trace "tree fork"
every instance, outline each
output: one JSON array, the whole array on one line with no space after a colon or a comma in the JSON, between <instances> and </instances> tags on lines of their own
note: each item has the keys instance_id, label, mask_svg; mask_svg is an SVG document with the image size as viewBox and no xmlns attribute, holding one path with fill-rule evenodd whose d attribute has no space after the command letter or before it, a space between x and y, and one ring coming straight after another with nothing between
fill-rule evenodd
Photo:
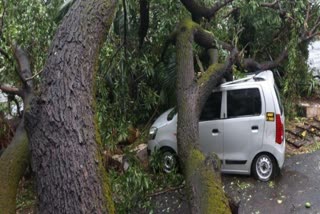
<instances>
[{"instance_id":1,"label":"tree fork","mask_svg":"<svg viewBox=\"0 0 320 214\"><path fill-rule=\"evenodd\" d=\"M26 131L24 126L25 114L23 114L22 118L11 142L4 152L0 158L0 181L1 185L0 192L0 207L1 213L5 213L12 214L16 213L16 197L18 186L20 180L23 176L26 169L29 164L30 160L30 152L28 146L28 139ZM12 90L6 87L0 87L3 92L14 95L19 95L23 100L24 105L25 109L28 108L31 97L33 96L32 81L26 82L24 77L28 77L31 76L30 62L26 53L18 46L14 44L14 54L19 66L19 76L24 86L20 89Z\"/></svg>"}]
</instances>

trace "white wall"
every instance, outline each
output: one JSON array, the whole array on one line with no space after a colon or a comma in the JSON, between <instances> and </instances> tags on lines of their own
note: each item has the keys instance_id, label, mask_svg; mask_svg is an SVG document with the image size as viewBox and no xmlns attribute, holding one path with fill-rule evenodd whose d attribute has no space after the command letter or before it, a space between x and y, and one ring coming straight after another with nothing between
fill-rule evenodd
<instances>
[{"instance_id":1,"label":"white wall","mask_svg":"<svg viewBox=\"0 0 320 214\"><path fill-rule=\"evenodd\" d=\"M5 102L7 101L6 97L4 97L3 93L0 92L0 103Z\"/></svg>"},{"instance_id":2,"label":"white wall","mask_svg":"<svg viewBox=\"0 0 320 214\"><path fill-rule=\"evenodd\" d=\"M316 72L315 70L314 75L320 75L320 41L315 41L310 44L308 48L309 52L309 56L308 63L311 68L315 68Z\"/></svg>"}]
</instances>

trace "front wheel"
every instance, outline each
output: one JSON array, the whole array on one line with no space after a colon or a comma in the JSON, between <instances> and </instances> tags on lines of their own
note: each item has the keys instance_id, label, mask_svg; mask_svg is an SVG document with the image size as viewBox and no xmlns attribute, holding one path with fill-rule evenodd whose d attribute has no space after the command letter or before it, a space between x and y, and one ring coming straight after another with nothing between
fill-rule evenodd
<instances>
[{"instance_id":1,"label":"front wheel","mask_svg":"<svg viewBox=\"0 0 320 214\"><path fill-rule=\"evenodd\" d=\"M163 149L161 152L162 157L161 162L162 160L162 168L164 172L169 173L173 172L177 168L178 164L177 156L175 152L173 150L169 149Z\"/></svg>"},{"instance_id":2,"label":"front wheel","mask_svg":"<svg viewBox=\"0 0 320 214\"><path fill-rule=\"evenodd\" d=\"M255 178L262 181L268 181L276 176L278 171L278 167L275 158L271 155L266 153L262 153L255 157L255 158L252 165L252 172Z\"/></svg>"}]
</instances>

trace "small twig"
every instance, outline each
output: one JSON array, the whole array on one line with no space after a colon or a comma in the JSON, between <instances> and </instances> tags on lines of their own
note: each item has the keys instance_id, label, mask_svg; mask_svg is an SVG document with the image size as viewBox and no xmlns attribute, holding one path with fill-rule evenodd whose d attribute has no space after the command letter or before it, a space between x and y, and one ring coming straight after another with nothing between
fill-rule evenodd
<instances>
[{"instance_id":1,"label":"small twig","mask_svg":"<svg viewBox=\"0 0 320 214\"><path fill-rule=\"evenodd\" d=\"M200 60L198 55L196 54L195 56L198 67L199 66L201 74L202 72L203 74L204 70L203 66Z\"/></svg>"},{"instance_id":2,"label":"small twig","mask_svg":"<svg viewBox=\"0 0 320 214\"><path fill-rule=\"evenodd\" d=\"M186 186L183 184L177 187L170 187L166 189L152 193L147 195L149 197L156 196L172 191L178 190L183 188Z\"/></svg>"},{"instance_id":3,"label":"small twig","mask_svg":"<svg viewBox=\"0 0 320 214\"><path fill-rule=\"evenodd\" d=\"M28 78L25 79L25 81L29 81L33 79L37 76L42 73L43 70L40 71L32 76Z\"/></svg>"},{"instance_id":4,"label":"small twig","mask_svg":"<svg viewBox=\"0 0 320 214\"><path fill-rule=\"evenodd\" d=\"M304 21L304 26L303 24L304 28L304 31L307 31L308 29L308 23L310 15L310 2L308 2L307 8L307 12L306 17Z\"/></svg>"},{"instance_id":5,"label":"small twig","mask_svg":"<svg viewBox=\"0 0 320 214\"><path fill-rule=\"evenodd\" d=\"M280 2L277 0L273 1L275 2L269 3L261 3L260 6L265 7L271 8L274 9L278 9L276 5L277 4Z\"/></svg>"}]
</instances>

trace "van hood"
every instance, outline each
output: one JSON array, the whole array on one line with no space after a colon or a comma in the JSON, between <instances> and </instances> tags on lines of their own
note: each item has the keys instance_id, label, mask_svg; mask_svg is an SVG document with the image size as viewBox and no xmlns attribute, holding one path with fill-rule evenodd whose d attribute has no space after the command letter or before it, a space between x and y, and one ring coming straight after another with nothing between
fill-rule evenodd
<instances>
[{"instance_id":1,"label":"van hood","mask_svg":"<svg viewBox=\"0 0 320 214\"><path fill-rule=\"evenodd\" d=\"M171 120L168 120L168 116L171 111L173 111L174 108L172 108L168 110L159 116L156 120L152 125L151 127L161 128L162 127L175 121L176 121L177 114L175 114Z\"/></svg>"}]
</instances>

